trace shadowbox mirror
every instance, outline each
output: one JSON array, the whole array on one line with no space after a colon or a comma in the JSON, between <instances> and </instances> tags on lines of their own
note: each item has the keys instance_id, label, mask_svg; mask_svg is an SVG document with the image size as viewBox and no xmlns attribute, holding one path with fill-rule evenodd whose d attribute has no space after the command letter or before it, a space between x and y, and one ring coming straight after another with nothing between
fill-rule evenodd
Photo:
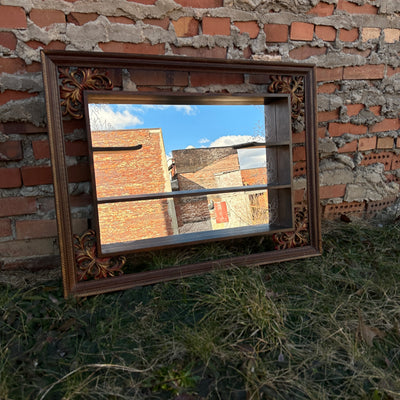
<instances>
[{"instance_id":1,"label":"shadowbox mirror","mask_svg":"<svg viewBox=\"0 0 400 400\"><path fill-rule=\"evenodd\" d=\"M65 296L84 296L130 288L204 273L215 268L259 265L319 255L321 246L318 189L317 144L315 117L315 67L307 65L161 56L48 51L42 53L42 59L60 250Z\"/></svg>"}]
</instances>

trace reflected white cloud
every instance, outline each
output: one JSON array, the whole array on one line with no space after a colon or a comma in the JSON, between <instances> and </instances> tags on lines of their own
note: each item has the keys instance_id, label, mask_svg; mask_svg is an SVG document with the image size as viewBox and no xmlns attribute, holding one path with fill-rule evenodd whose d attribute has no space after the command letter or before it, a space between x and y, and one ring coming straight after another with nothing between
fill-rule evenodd
<instances>
[{"instance_id":1,"label":"reflected white cloud","mask_svg":"<svg viewBox=\"0 0 400 400\"><path fill-rule=\"evenodd\" d=\"M150 104L147 104L139 106L144 109L149 108L147 109L167 110L172 108L178 111L182 112L187 115L196 115L197 113L196 107L191 105L164 105Z\"/></svg>"},{"instance_id":2,"label":"reflected white cloud","mask_svg":"<svg viewBox=\"0 0 400 400\"><path fill-rule=\"evenodd\" d=\"M90 124L92 131L126 129L138 126L143 124L142 119L132 113L132 108L126 107L118 107L118 110L107 104L89 104L89 108Z\"/></svg>"},{"instance_id":3,"label":"reflected white cloud","mask_svg":"<svg viewBox=\"0 0 400 400\"><path fill-rule=\"evenodd\" d=\"M265 147L261 147L263 148L258 148L238 149L239 164L241 169L246 169L259 168L266 167L266 151Z\"/></svg>"},{"instance_id":4,"label":"reflected white cloud","mask_svg":"<svg viewBox=\"0 0 400 400\"><path fill-rule=\"evenodd\" d=\"M227 136L222 136L217 139L211 143L209 147L217 147L230 146L251 142L258 142L262 143L266 140L261 136L241 135L225 135Z\"/></svg>"}]
</instances>

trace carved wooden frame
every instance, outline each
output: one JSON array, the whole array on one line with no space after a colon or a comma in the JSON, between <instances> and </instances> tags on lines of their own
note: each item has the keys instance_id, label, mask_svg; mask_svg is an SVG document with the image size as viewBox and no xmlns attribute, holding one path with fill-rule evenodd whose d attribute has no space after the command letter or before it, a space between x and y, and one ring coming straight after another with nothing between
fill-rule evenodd
<instances>
[{"instance_id":1,"label":"carved wooden frame","mask_svg":"<svg viewBox=\"0 0 400 400\"><path fill-rule=\"evenodd\" d=\"M232 265L259 265L320 255L321 243L316 122L316 94L315 67L311 65L266 63L257 61L202 59L182 57L53 51L42 52L42 61L53 177L64 292L65 296L85 296L125 289L204 273L218 267L228 267ZM215 73L236 73L264 78L269 77L267 86L268 93L289 93L291 97L292 121L303 117L305 129L306 177L306 201L302 208L296 211L295 231L291 232L274 233L273 237L277 251L271 251L179 266L172 266L165 269L127 274L121 274L125 255L118 255L112 258L97 258L95 238L95 232L89 231L80 236L73 235L64 136L63 115L78 119L83 117L82 97L84 90L113 90L113 82L105 72L128 70L177 71ZM94 280L85 280L89 269Z\"/></svg>"}]
</instances>

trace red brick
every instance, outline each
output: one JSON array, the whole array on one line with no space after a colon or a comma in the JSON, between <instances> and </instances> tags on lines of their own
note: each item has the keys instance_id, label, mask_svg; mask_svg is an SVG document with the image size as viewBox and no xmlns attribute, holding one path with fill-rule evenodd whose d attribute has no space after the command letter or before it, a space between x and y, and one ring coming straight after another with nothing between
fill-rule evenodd
<instances>
[{"instance_id":1,"label":"red brick","mask_svg":"<svg viewBox=\"0 0 400 400\"><path fill-rule=\"evenodd\" d=\"M317 75L317 81L321 82L338 81L342 80L343 74L343 67L338 67L336 68L330 68L332 69L326 68L317 68L316 77Z\"/></svg>"},{"instance_id":2,"label":"red brick","mask_svg":"<svg viewBox=\"0 0 400 400\"><path fill-rule=\"evenodd\" d=\"M66 156L84 156L88 155L88 147L87 142L81 141L75 141L71 142L67 141L65 143ZM48 141L33 141L32 144L33 152L35 159L50 159L50 152L49 145Z\"/></svg>"},{"instance_id":3,"label":"red brick","mask_svg":"<svg viewBox=\"0 0 400 400\"><path fill-rule=\"evenodd\" d=\"M67 21L68 23L72 23L76 25L80 25L80 26L97 19L99 15L95 13L87 13L71 12L71 13L67 15Z\"/></svg>"},{"instance_id":4,"label":"red brick","mask_svg":"<svg viewBox=\"0 0 400 400\"><path fill-rule=\"evenodd\" d=\"M289 52L289 56L293 59L303 60L308 58L312 56L319 56L325 54L326 54L326 48L324 47L312 47L308 45L304 45L306 46L299 47L294 49Z\"/></svg>"},{"instance_id":5,"label":"red brick","mask_svg":"<svg viewBox=\"0 0 400 400\"><path fill-rule=\"evenodd\" d=\"M16 223L16 239L27 239L36 238L53 237L57 236L57 229L56 220L17 220Z\"/></svg>"},{"instance_id":6,"label":"red brick","mask_svg":"<svg viewBox=\"0 0 400 400\"><path fill-rule=\"evenodd\" d=\"M223 0L175 0L175 3L177 3L184 7L197 8L215 8L222 7L223 5Z\"/></svg>"},{"instance_id":7,"label":"red brick","mask_svg":"<svg viewBox=\"0 0 400 400\"><path fill-rule=\"evenodd\" d=\"M398 73L400 73L400 67L394 68L393 68L389 66L387 66L387 73L386 71L387 77L389 77Z\"/></svg>"},{"instance_id":8,"label":"red brick","mask_svg":"<svg viewBox=\"0 0 400 400\"><path fill-rule=\"evenodd\" d=\"M21 160L23 157L21 142L22 141L10 141L6 142L0 143L0 161L14 161Z\"/></svg>"},{"instance_id":9,"label":"red brick","mask_svg":"<svg viewBox=\"0 0 400 400\"><path fill-rule=\"evenodd\" d=\"M103 43L99 43L99 46L103 51L108 52L133 53L148 54L161 55L165 53L165 44L162 43L153 45L149 43L134 43L116 42L112 41L112 42Z\"/></svg>"},{"instance_id":10,"label":"red brick","mask_svg":"<svg viewBox=\"0 0 400 400\"><path fill-rule=\"evenodd\" d=\"M178 47L171 45L172 52L176 55L180 55L192 57L213 58L219 58L226 59L227 50L226 48L218 47L209 48L207 47L196 48L190 47Z\"/></svg>"},{"instance_id":11,"label":"red brick","mask_svg":"<svg viewBox=\"0 0 400 400\"><path fill-rule=\"evenodd\" d=\"M271 78L269 75L262 73L264 74L249 74L248 77L248 81L250 84L254 84L258 85L263 84L267 84L271 82Z\"/></svg>"},{"instance_id":12,"label":"red brick","mask_svg":"<svg viewBox=\"0 0 400 400\"><path fill-rule=\"evenodd\" d=\"M378 163L383 164L386 171L391 170L392 164L392 162L394 155L392 152L380 152L378 153L371 153L364 155L364 157L361 162L361 165L365 166L366 165L370 165Z\"/></svg>"},{"instance_id":13,"label":"red brick","mask_svg":"<svg viewBox=\"0 0 400 400\"><path fill-rule=\"evenodd\" d=\"M305 131L298 133L293 133L292 136L292 142L293 144L297 144L304 143L305 141Z\"/></svg>"},{"instance_id":14,"label":"red brick","mask_svg":"<svg viewBox=\"0 0 400 400\"><path fill-rule=\"evenodd\" d=\"M376 139L378 139L374 136L375 137L367 138L368 137L361 138L359 139L358 148L359 151L363 151L372 150L376 148Z\"/></svg>"},{"instance_id":15,"label":"red brick","mask_svg":"<svg viewBox=\"0 0 400 400\"><path fill-rule=\"evenodd\" d=\"M339 119L339 109L335 109L337 110L322 112L318 112L318 114L317 118L318 122L324 122Z\"/></svg>"},{"instance_id":16,"label":"red brick","mask_svg":"<svg viewBox=\"0 0 400 400\"><path fill-rule=\"evenodd\" d=\"M329 134L331 137L336 136L340 136L345 133L356 134L365 134L367 131L367 127L363 125L357 125L350 123L329 123L329 129L328 127Z\"/></svg>"},{"instance_id":17,"label":"red brick","mask_svg":"<svg viewBox=\"0 0 400 400\"><path fill-rule=\"evenodd\" d=\"M343 48L342 51L343 53L348 54L357 55L366 58L370 55L371 51L371 49L359 50L355 48Z\"/></svg>"},{"instance_id":18,"label":"red brick","mask_svg":"<svg viewBox=\"0 0 400 400\"><path fill-rule=\"evenodd\" d=\"M19 72L26 71L26 65L24 61L18 58L7 58L1 57L0 60L0 74L3 73L14 73Z\"/></svg>"},{"instance_id":19,"label":"red brick","mask_svg":"<svg viewBox=\"0 0 400 400\"><path fill-rule=\"evenodd\" d=\"M320 186L320 197L321 199L325 199L343 197L345 193L346 185L344 184L337 184L339 185L325 186Z\"/></svg>"},{"instance_id":20,"label":"red brick","mask_svg":"<svg viewBox=\"0 0 400 400\"><path fill-rule=\"evenodd\" d=\"M339 32L339 40L349 42L353 42L359 38L359 29L357 28L353 28L349 30L342 28Z\"/></svg>"},{"instance_id":21,"label":"red brick","mask_svg":"<svg viewBox=\"0 0 400 400\"><path fill-rule=\"evenodd\" d=\"M230 18L225 17L221 18L215 17L203 17L202 21L203 35L224 35L229 36L231 33L230 22Z\"/></svg>"},{"instance_id":22,"label":"red brick","mask_svg":"<svg viewBox=\"0 0 400 400\"><path fill-rule=\"evenodd\" d=\"M386 137L380 137L377 139L377 143L376 147L379 149L392 149L394 145L394 138L388 136Z\"/></svg>"},{"instance_id":23,"label":"red brick","mask_svg":"<svg viewBox=\"0 0 400 400\"><path fill-rule=\"evenodd\" d=\"M0 6L0 25L2 29L22 29L27 28L26 14L23 8L14 6Z\"/></svg>"},{"instance_id":24,"label":"red brick","mask_svg":"<svg viewBox=\"0 0 400 400\"><path fill-rule=\"evenodd\" d=\"M384 76L384 72L385 66L382 64L378 65L367 65L361 66L345 67L343 74L343 79L382 79Z\"/></svg>"},{"instance_id":25,"label":"red brick","mask_svg":"<svg viewBox=\"0 0 400 400\"><path fill-rule=\"evenodd\" d=\"M4 257L16 257L14 258L29 257L43 255L58 254L58 248L55 243L53 238L39 238L41 239L23 240L16 240L4 242L0 242L0 254Z\"/></svg>"},{"instance_id":26,"label":"red brick","mask_svg":"<svg viewBox=\"0 0 400 400\"><path fill-rule=\"evenodd\" d=\"M36 198L32 197L8 197L6 198L0 198L0 217L11 216L19 215L32 214L36 212Z\"/></svg>"},{"instance_id":27,"label":"red brick","mask_svg":"<svg viewBox=\"0 0 400 400\"><path fill-rule=\"evenodd\" d=\"M326 127L321 127L317 129L317 136L320 138L325 138L326 136Z\"/></svg>"},{"instance_id":28,"label":"red brick","mask_svg":"<svg viewBox=\"0 0 400 400\"><path fill-rule=\"evenodd\" d=\"M0 168L0 188L14 188L21 187L22 184L21 179L20 169L18 168Z\"/></svg>"},{"instance_id":29,"label":"red brick","mask_svg":"<svg viewBox=\"0 0 400 400\"><path fill-rule=\"evenodd\" d=\"M295 148L294 146L292 150L293 154L293 160L294 162L301 161L305 161L306 159L305 147L303 146L296 146Z\"/></svg>"},{"instance_id":30,"label":"red brick","mask_svg":"<svg viewBox=\"0 0 400 400\"><path fill-rule=\"evenodd\" d=\"M35 159L48 159L50 158L50 154L49 143L48 141L33 141L32 144L33 152Z\"/></svg>"},{"instance_id":31,"label":"red brick","mask_svg":"<svg viewBox=\"0 0 400 400\"><path fill-rule=\"evenodd\" d=\"M354 140L350 142L345 144L345 145L339 148L338 151L340 153L351 153L357 151L357 144L358 146L357 140Z\"/></svg>"},{"instance_id":32,"label":"red brick","mask_svg":"<svg viewBox=\"0 0 400 400\"><path fill-rule=\"evenodd\" d=\"M250 46L248 46L244 49L243 50L243 57L247 59L250 59L252 56L252 50Z\"/></svg>"},{"instance_id":33,"label":"red brick","mask_svg":"<svg viewBox=\"0 0 400 400\"><path fill-rule=\"evenodd\" d=\"M31 186L47 184L52 184L53 182L52 175L52 171L50 166L27 166L21 168L22 178L24 186Z\"/></svg>"},{"instance_id":34,"label":"red brick","mask_svg":"<svg viewBox=\"0 0 400 400\"><path fill-rule=\"evenodd\" d=\"M299 161L301 162L296 162L293 166L293 176L298 177L306 174L306 162L304 161Z\"/></svg>"},{"instance_id":35,"label":"red brick","mask_svg":"<svg viewBox=\"0 0 400 400\"><path fill-rule=\"evenodd\" d=\"M0 46L7 48L11 50L15 50L16 48L17 40L14 34L10 32L0 32Z\"/></svg>"},{"instance_id":36,"label":"red brick","mask_svg":"<svg viewBox=\"0 0 400 400\"><path fill-rule=\"evenodd\" d=\"M245 22L235 22L234 25L239 29L241 33L248 33L250 38L256 38L258 35L259 31L259 27L257 22L255 21L247 21Z\"/></svg>"},{"instance_id":37,"label":"red brick","mask_svg":"<svg viewBox=\"0 0 400 400\"><path fill-rule=\"evenodd\" d=\"M192 72L190 75L191 86L205 86L215 84L227 85L242 84L244 81L243 75L238 73L222 73Z\"/></svg>"},{"instance_id":38,"label":"red brick","mask_svg":"<svg viewBox=\"0 0 400 400\"><path fill-rule=\"evenodd\" d=\"M38 220L18 220L15 225L16 229L16 239L27 239L40 238L53 237L57 236L57 225L56 220L45 220L42 219ZM75 219L72 221L73 225L73 229L74 233L81 233L87 229L87 223L86 219Z\"/></svg>"},{"instance_id":39,"label":"red brick","mask_svg":"<svg viewBox=\"0 0 400 400\"><path fill-rule=\"evenodd\" d=\"M72 166L68 167L68 176L69 182L83 182L90 181L91 179L90 169L88 164L77 164Z\"/></svg>"},{"instance_id":40,"label":"red brick","mask_svg":"<svg viewBox=\"0 0 400 400\"><path fill-rule=\"evenodd\" d=\"M53 24L58 23L66 23L65 15L62 11L49 9L44 10L40 9L32 9L30 13L30 18L33 23L40 27L47 27Z\"/></svg>"},{"instance_id":41,"label":"red brick","mask_svg":"<svg viewBox=\"0 0 400 400\"><path fill-rule=\"evenodd\" d=\"M64 49L68 46L65 43L61 42L58 40L54 40L54 41L47 44L42 47L46 50L66 50Z\"/></svg>"},{"instance_id":42,"label":"red brick","mask_svg":"<svg viewBox=\"0 0 400 400\"><path fill-rule=\"evenodd\" d=\"M314 29L314 25L309 23L299 22L293 22L291 25L290 39L295 40L310 41L313 39Z\"/></svg>"},{"instance_id":43,"label":"red brick","mask_svg":"<svg viewBox=\"0 0 400 400\"><path fill-rule=\"evenodd\" d=\"M167 17L166 17L162 19L151 19L147 18L141 21L145 24L153 25L158 26L166 30L167 29L168 29L170 23L170 19Z\"/></svg>"},{"instance_id":44,"label":"red brick","mask_svg":"<svg viewBox=\"0 0 400 400\"><path fill-rule=\"evenodd\" d=\"M372 133L388 131L396 130L400 129L400 121L397 117L393 119L386 119L376 124L370 128L370 132Z\"/></svg>"},{"instance_id":45,"label":"red brick","mask_svg":"<svg viewBox=\"0 0 400 400\"><path fill-rule=\"evenodd\" d=\"M338 0L337 9L337 10L341 10L354 14L377 14L378 10L379 9L375 6L370 4L358 5L354 3L350 2L346 0Z\"/></svg>"},{"instance_id":46,"label":"red brick","mask_svg":"<svg viewBox=\"0 0 400 400\"><path fill-rule=\"evenodd\" d=\"M127 17L123 16L109 16L107 17L111 23L130 24L134 24L134 21L131 19Z\"/></svg>"},{"instance_id":47,"label":"red brick","mask_svg":"<svg viewBox=\"0 0 400 400\"><path fill-rule=\"evenodd\" d=\"M362 104L351 104L347 105L347 113L349 116L353 116L358 115L361 110L364 109L364 105Z\"/></svg>"},{"instance_id":48,"label":"red brick","mask_svg":"<svg viewBox=\"0 0 400 400\"><path fill-rule=\"evenodd\" d=\"M317 5L307 12L307 14L318 15L319 17L323 17L332 15L334 10L334 4L330 4L323 2L319 2Z\"/></svg>"},{"instance_id":49,"label":"red brick","mask_svg":"<svg viewBox=\"0 0 400 400\"><path fill-rule=\"evenodd\" d=\"M338 204L328 204L324 207L323 218L326 219L337 219L341 217L341 215L355 215L362 216L365 210L365 202L342 202Z\"/></svg>"},{"instance_id":50,"label":"red brick","mask_svg":"<svg viewBox=\"0 0 400 400\"><path fill-rule=\"evenodd\" d=\"M188 82L188 72L178 72L170 73L161 71L141 70L133 70L130 75L132 80L134 81L136 85L155 86L171 85L178 86L187 86Z\"/></svg>"},{"instance_id":51,"label":"red brick","mask_svg":"<svg viewBox=\"0 0 400 400\"><path fill-rule=\"evenodd\" d=\"M12 235L11 224L11 220L9 219L0 219L0 237L5 237L10 236Z\"/></svg>"},{"instance_id":52,"label":"red brick","mask_svg":"<svg viewBox=\"0 0 400 400\"><path fill-rule=\"evenodd\" d=\"M192 17L182 17L175 21L172 21L172 25L174 25L176 36L181 37L186 37L195 36L199 34L199 25L200 27L199 21L198 21Z\"/></svg>"},{"instance_id":53,"label":"red brick","mask_svg":"<svg viewBox=\"0 0 400 400\"><path fill-rule=\"evenodd\" d=\"M44 44L38 41L29 41L25 43L32 48L36 49L41 48L49 50L64 50L66 46L66 44L60 41L53 41L47 44Z\"/></svg>"},{"instance_id":54,"label":"red brick","mask_svg":"<svg viewBox=\"0 0 400 400\"><path fill-rule=\"evenodd\" d=\"M325 41L335 41L336 37L336 29L330 26L324 26L320 25L322 26L316 26L315 29L315 33L317 37Z\"/></svg>"},{"instance_id":55,"label":"red brick","mask_svg":"<svg viewBox=\"0 0 400 400\"><path fill-rule=\"evenodd\" d=\"M369 107L369 109L374 115L379 116L380 116L381 112L381 106L373 106Z\"/></svg>"},{"instance_id":56,"label":"red brick","mask_svg":"<svg viewBox=\"0 0 400 400\"><path fill-rule=\"evenodd\" d=\"M0 105L3 105L10 101L24 100L25 99L37 96L37 93L31 93L19 91L11 90L7 90L2 93L0 93Z\"/></svg>"},{"instance_id":57,"label":"red brick","mask_svg":"<svg viewBox=\"0 0 400 400\"><path fill-rule=\"evenodd\" d=\"M279 24L268 24L264 25L264 31L266 35L266 42L269 43L283 43L288 42L288 34L289 30L287 25Z\"/></svg>"},{"instance_id":58,"label":"red brick","mask_svg":"<svg viewBox=\"0 0 400 400\"><path fill-rule=\"evenodd\" d=\"M339 90L339 85L331 83L327 83L318 86L317 91L319 93L333 94L336 90Z\"/></svg>"},{"instance_id":59,"label":"red brick","mask_svg":"<svg viewBox=\"0 0 400 400\"><path fill-rule=\"evenodd\" d=\"M400 168L400 155L392 153L392 160L390 168L390 170L395 170Z\"/></svg>"},{"instance_id":60,"label":"red brick","mask_svg":"<svg viewBox=\"0 0 400 400\"><path fill-rule=\"evenodd\" d=\"M305 189L299 189L294 191L294 201L296 204L301 203L305 200L304 199Z\"/></svg>"}]
</instances>

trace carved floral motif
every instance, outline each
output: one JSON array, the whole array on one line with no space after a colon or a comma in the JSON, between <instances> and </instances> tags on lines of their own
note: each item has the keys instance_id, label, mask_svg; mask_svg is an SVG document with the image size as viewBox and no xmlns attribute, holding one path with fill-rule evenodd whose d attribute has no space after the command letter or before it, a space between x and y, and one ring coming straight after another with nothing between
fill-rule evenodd
<instances>
[{"instance_id":1,"label":"carved floral motif","mask_svg":"<svg viewBox=\"0 0 400 400\"><path fill-rule=\"evenodd\" d=\"M295 227L294 231L277 233L272 236L272 238L275 244L275 248L278 250L304 246L308 244L308 222L307 213L305 209L295 209Z\"/></svg>"},{"instance_id":2,"label":"carved floral motif","mask_svg":"<svg viewBox=\"0 0 400 400\"><path fill-rule=\"evenodd\" d=\"M89 230L82 235L83 236L74 235L75 256L77 267L78 280L85 280L93 278L95 279L99 279L123 274L122 268L127 260L125 256L98 258L97 255L96 236L94 230Z\"/></svg>"},{"instance_id":3,"label":"carved floral motif","mask_svg":"<svg viewBox=\"0 0 400 400\"><path fill-rule=\"evenodd\" d=\"M272 81L267 90L272 93L287 93L291 95L291 116L293 121L304 115L304 78L301 76L294 77L292 76L271 76Z\"/></svg>"},{"instance_id":4,"label":"carved floral motif","mask_svg":"<svg viewBox=\"0 0 400 400\"><path fill-rule=\"evenodd\" d=\"M82 101L83 91L86 90L109 90L113 88L112 82L106 75L98 73L98 70L90 68L79 68L72 71L67 68L59 68L59 76L61 80L60 96L62 100L61 105L63 109L63 115L69 115L76 119L82 119L83 117Z\"/></svg>"}]
</instances>

